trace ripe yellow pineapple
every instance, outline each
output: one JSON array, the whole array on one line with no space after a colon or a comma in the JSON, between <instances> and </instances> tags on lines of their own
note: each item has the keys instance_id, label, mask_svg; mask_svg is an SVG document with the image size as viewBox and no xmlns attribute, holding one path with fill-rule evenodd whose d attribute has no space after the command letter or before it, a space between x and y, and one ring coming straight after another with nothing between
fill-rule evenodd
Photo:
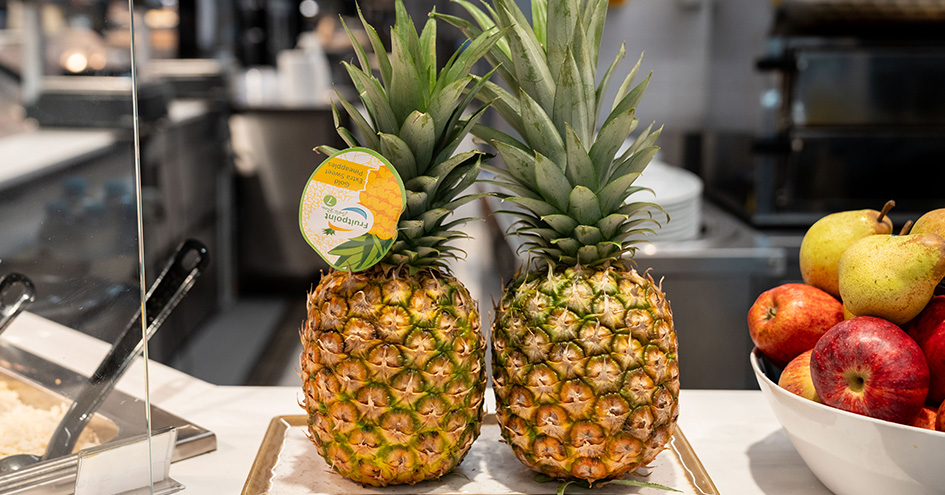
<instances>
[{"instance_id":1,"label":"ripe yellow pineapple","mask_svg":"<svg viewBox=\"0 0 945 495\"><path fill-rule=\"evenodd\" d=\"M413 483L442 476L458 464L479 433L485 378L484 347L476 304L461 283L434 270L424 270L413 276L405 276L396 269L377 267L355 274L335 270L324 278L308 299L308 320L302 331L303 353L301 360L310 432L319 452L337 472L353 480L374 485Z\"/></svg>"},{"instance_id":2,"label":"ripe yellow pineapple","mask_svg":"<svg viewBox=\"0 0 945 495\"><path fill-rule=\"evenodd\" d=\"M508 34L486 56L512 91L487 81L481 94L519 135L519 139L480 125L472 132L495 146L507 167L486 167L498 177L493 182L510 192L499 196L517 208L496 213L512 215L517 221L511 233L523 236L533 264L508 284L496 311L492 340L494 379L499 421L504 439L524 465L554 477L593 481L617 478L652 461L673 434L678 411L679 386L676 338L669 301L647 271L640 275L623 255L631 255L659 206L651 203L626 200L641 188L632 185L654 155L659 131L644 130L624 153L617 152L636 125L635 108L650 78L632 87L639 63L624 80L600 130L596 131L602 96L624 52L623 46L598 86L595 82L600 41L608 0L533 0L531 26L513 0L496 0L483 12L471 3L458 0L473 16L479 26L457 17L440 15L471 38L498 25Z\"/></svg>"},{"instance_id":3,"label":"ripe yellow pineapple","mask_svg":"<svg viewBox=\"0 0 945 495\"><path fill-rule=\"evenodd\" d=\"M462 193L478 178L482 153L475 151L455 153L459 143L480 118L486 105L465 117L464 111L486 82L469 75L469 69L500 37L497 28L478 36L438 71L435 58L436 20L429 19L419 36L401 1L397 0L390 56L374 29L361 18L378 60L380 81L372 73L365 51L352 35L360 67L344 64L368 115L364 116L339 94L338 99L358 132L358 136L340 124L338 109L333 106L338 134L351 146L374 149L391 161L404 183L407 206L394 232L372 232L393 244L381 263L360 273L331 270L308 296L308 316L299 333L303 346L300 362L310 436L318 452L335 471L355 481L378 486L417 482L442 476L458 464L479 434L485 385L485 351L477 306L462 283L449 273L445 260L458 257L450 241L467 236L456 228L471 219L446 220L456 208L481 196ZM366 190L359 199L370 207L399 201L399 190ZM339 151L323 145L319 150L329 156ZM388 212L383 208L374 210L379 217Z\"/></svg>"}]
</instances>

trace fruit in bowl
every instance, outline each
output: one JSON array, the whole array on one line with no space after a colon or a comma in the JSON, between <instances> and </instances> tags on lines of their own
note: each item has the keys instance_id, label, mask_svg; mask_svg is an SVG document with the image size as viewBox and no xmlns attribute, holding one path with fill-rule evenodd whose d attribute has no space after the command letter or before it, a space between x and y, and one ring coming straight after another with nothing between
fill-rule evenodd
<instances>
[{"instance_id":1,"label":"fruit in bowl","mask_svg":"<svg viewBox=\"0 0 945 495\"><path fill-rule=\"evenodd\" d=\"M777 363L783 365L802 353L814 347L820 337L834 325L843 320L842 304L831 295L811 285L796 283L788 283L770 289L759 296L750 308L748 314L748 325L750 336L754 344Z\"/></svg>"},{"instance_id":2,"label":"fruit in bowl","mask_svg":"<svg viewBox=\"0 0 945 495\"><path fill-rule=\"evenodd\" d=\"M788 391L794 393L799 396L817 402L821 402L813 383L811 376L811 371L810 362L813 349L803 353L791 360L781 373L778 385Z\"/></svg>"},{"instance_id":3,"label":"fruit in bowl","mask_svg":"<svg viewBox=\"0 0 945 495\"><path fill-rule=\"evenodd\" d=\"M940 295L933 298L918 316L907 324L904 329L918 344L925 355L930 373L930 384L927 402L933 404L939 404L945 401L945 296Z\"/></svg>"},{"instance_id":4,"label":"fruit in bowl","mask_svg":"<svg viewBox=\"0 0 945 495\"><path fill-rule=\"evenodd\" d=\"M823 403L847 411L889 421L907 424L917 415L925 403L929 388L929 370L923 352L917 343L895 324L877 317L861 316L838 323L820 338L813 350L810 361L810 373L815 390Z\"/></svg>"},{"instance_id":5,"label":"fruit in bowl","mask_svg":"<svg viewBox=\"0 0 945 495\"><path fill-rule=\"evenodd\" d=\"M945 458L945 432L921 429L848 412L803 398L778 386L780 369L756 348L750 356L751 366L764 396L802 459L823 484L837 495L893 494L900 495L923 495L941 493L941 487L945 486L945 471L941 467L941 459Z\"/></svg>"}]
</instances>

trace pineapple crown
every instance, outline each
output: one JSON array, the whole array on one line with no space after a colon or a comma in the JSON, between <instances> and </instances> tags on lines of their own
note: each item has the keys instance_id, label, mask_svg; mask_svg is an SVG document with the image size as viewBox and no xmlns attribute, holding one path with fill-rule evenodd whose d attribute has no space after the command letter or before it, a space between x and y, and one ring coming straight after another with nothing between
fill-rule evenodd
<instances>
[{"instance_id":1,"label":"pineapple crown","mask_svg":"<svg viewBox=\"0 0 945 495\"><path fill-rule=\"evenodd\" d=\"M357 136L342 124L339 111L333 101L332 108L336 130L341 138L351 147L365 147L379 152L389 160L402 178L406 194L406 208L399 221L397 237L382 263L389 266L407 266L413 271L430 267L445 268L445 258L458 258L462 250L451 245L451 241L469 236L456 228L473 218L446 219L459 207L484 195L462 193L478 179L484 153L477 151L455 153L461 141L477 123L488 106L484 104L466 117L463 110L480 95L492 72L480 78L468 74L471 68L501 37L502 31L495 27L482 30L454 53L438 73L436 55L436 21L432 13L419 35L401 0L396 0L396 19L391 31L391 54L387 52L377 32L365 19L359 8L358 13L377 60L379 79L372 71L366 51L348 27L344 25L357 55L358 65L343 63L366 111L366 117L336 90L336 98L358 132ZM318 146L320 152L330 155L339 151L329 146Z\"/></svg>"},{"instance_id":2,"label":"pineapple crown","mask_svg":"<svg viewBox=\"0 0 945 495\"><path fill-rule=\"evenodd\" d=\"M633 253L643 234L654 233L648 224L660 225L652 216L653 210L665 211L653 202L626 202L630 196L646 188L632 185L659 149L654 144L662 129L645 128L627 150L617 155L623 142L638 126L635 110L649 82L650 76L634 86L642 55L619 88L602 127L596 132L604 95L625 52L623 44L598 85L594 83L608 0L532 0L532 20L530 24L513 0L494 0L494 7L482 1L483 10L465 0L453 0L468 11L477 24L455 16L437 14L472 39L499 28L506 34L485 55L509 89L485 80L479 98L490 101L498 113L519 136L520 140L493 128L476 124L472 134L494 145L507 168L483 167L498 177L492 182L509 192L498 195L521 208L496 212L514 216L517 220L510 232L527 238L522 247L547 264L599 266Z\"/></svg>"}]
</instances>

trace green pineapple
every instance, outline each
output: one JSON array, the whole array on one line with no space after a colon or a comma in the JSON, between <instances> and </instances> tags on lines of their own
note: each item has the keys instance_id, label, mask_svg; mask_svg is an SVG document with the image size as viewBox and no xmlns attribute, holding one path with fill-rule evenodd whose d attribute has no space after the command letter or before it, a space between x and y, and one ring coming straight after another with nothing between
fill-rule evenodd
<instances>
[{"instance_id":1,"label":"green pineapple","mask_svg":"<svg viewBox=\"0 0 945 495\"><path fill-rule=\"evenodd\" d=\"M435 56L436 23L431 17L419 35L401 0L396 2L396 22L391 31L392 52L389 56L375 30L361 18L378 60L380 79L371 74L367 54L352 35L360 66L344 64L367 112L366 118L339 94L338 99L360 135L340 126L339 110L333 106L338 133L350 145L375 149L391 161L404 182L407 199L396 233L376 232L379 239L390 239L392 248L380 264L360 273L331 270L308 296L308 317L300 332L303 350L300 360L310 436L319 452L334 470L351 480L378 486L416 482L444 475L460 462L480 432L485 381L485 347L477 305L461 282L449 274L444 260L458 257L450 241L467 236L457 228L471 219L446 220L455 209L481 196L463 193L479 176L481 151L455 153L459 144L481 117L486 104L464 118L463 111L485 86L486 79L469 76L469 69L501 35L496 28L477 36L437 72ZM366 190L361 200L381 208L389 195ZM324 145L318 149L329 156L337 151Z\"/></svg>"},{"instance_id":2,"label":"green pineapple","mask_svg":"<svg viewBox=\"0 0 945 495\"><path fill-rule=\"evenodd\" d=\"M507 192L500 197L520 208L499 212L517 219L512 234L521 236L534 264L510 282L496 310L492 342L494 383L502 435L524 465L551 476L594 481L619 477L651 462L672 436L678 414L679 387L676 337L669 301L648 273L639 274L626 258L655 221L651 212L662 210L655 203L627 200L644 188L632 185L658 150L653 144L661 131L646 128L625 152L617 154L626 137L638 127L634 111L650 79L633 86L639 61L621 85L602 127L595 132L604 93L624 53L623 46L598 85L595 81L599 48L608 4L607 0L533 0L531 24L512 0L497 0L481 9L468 2L456 0L471 13L477 24L453 16L440 16L474 38L499 26L507 35L486 55L510 90L487 81L479 97L490 101L519 139L478 124L472 133L494 145L506 164L506 169L489 168Z\"/></svg>"}]
</instances>

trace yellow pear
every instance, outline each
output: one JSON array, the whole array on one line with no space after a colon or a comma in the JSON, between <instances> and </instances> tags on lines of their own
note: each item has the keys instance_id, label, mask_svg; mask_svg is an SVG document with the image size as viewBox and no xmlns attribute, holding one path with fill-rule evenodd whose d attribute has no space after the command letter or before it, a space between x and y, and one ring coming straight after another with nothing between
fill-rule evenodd
<instances>
[{"instance_id":1,"label":"yellow pear","mask_svg":"<svg viewBox=\"0 0 945 495\"><path fill-rule=\"evenodd\" d=\"M853 314L847 307L845 303L842 306L843 316L844 320L855 318L857 315Z\"/></svg>"},{"instance_id":2,"label":"yellow pear","mask_svg":"<svg viewBox=\"0 0 945 495\"><path fill-rule=\"evenodd\" d=\"M911 234L930 233L935 233L945 238L945 208L935 209L922 215L914 224L910 232Z\"/></svg>"},{"instance_id":3,"label":"yellow pear","mask_svg":"<svg viewBox=\"0 0 945 495\"><path fill-rule=\"evenodd\" d=\"M854 243L868 236L879 234L890 234L893 228L891 220L886 215L895 204L892 200L884 205L882 211L868 209L847 211L830 214L820 219L809 228L802 241L799 257L801 273L805 283L815 286L836 297L840 297L838 278L838 267L840 259L845 250Z\"/></svg>"},{"instance_id":4,"label":"yellow pear","mask_svg":"<svg viewBox=\"0 0 945 495\"><path fill-rule=\"evenodd\" d=\"M913 234L909 235L875 235L866 237L856 242L843 253L839 265L839 289L844 304L851 313L860 316L877 316L901 326L920 313L932 297L935 287L945 274L945 240L937 234Z\"/></svg>"}]
</instances>

